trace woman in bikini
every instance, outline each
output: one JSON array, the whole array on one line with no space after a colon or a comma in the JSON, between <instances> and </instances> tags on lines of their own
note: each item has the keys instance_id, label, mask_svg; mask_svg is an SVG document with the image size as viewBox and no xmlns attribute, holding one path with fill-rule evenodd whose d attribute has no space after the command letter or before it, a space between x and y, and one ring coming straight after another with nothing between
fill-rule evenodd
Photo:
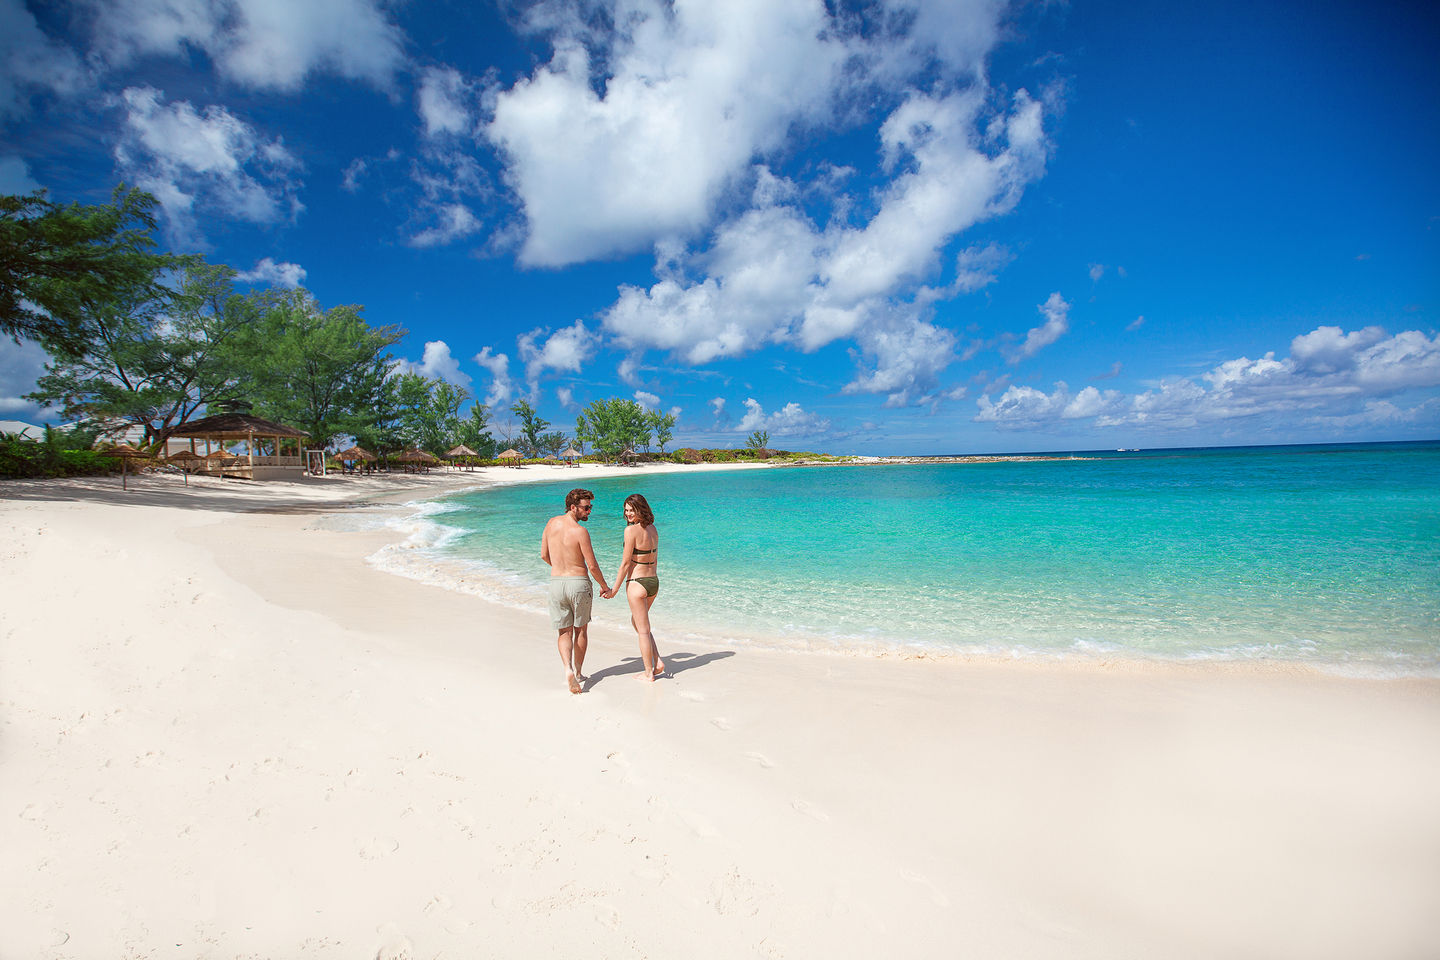
<instances>
[{"instance_id":1,"label":"woman in bikini","mask_svg":"<svg viewBox=\"0 0 1440 960\"><path fill-rule=\"evenodd\" d=\"M666 673L666 667L658 652L651 628L649 611L658 594L658 532L654 524L654 516L644 496L632 493L624 502L624 514L627 524L625 531L621 565L607 598L615 596L623 585L632 615L631 622L637 633L642 660L644 665L640 680L650 682Z\"/></svg>"}]
</instances>

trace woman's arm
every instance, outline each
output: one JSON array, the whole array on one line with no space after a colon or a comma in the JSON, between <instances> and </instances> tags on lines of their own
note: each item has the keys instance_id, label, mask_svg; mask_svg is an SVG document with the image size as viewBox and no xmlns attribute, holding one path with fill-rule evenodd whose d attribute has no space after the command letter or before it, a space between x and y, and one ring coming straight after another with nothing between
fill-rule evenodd
<instances>
[{"instance_id":1,"label":"woman's arm","mask_svg":"<svg viewBox=\"0 0 1440 960\"><path fill-rule=\"evenodd\" d=\"M625 527L621 564L614 581L614 586L608 595L613 597L618 592L635 565L634 556L634 544L636 533L635 529L633 525Z\"/></svg>"}]
</instances>

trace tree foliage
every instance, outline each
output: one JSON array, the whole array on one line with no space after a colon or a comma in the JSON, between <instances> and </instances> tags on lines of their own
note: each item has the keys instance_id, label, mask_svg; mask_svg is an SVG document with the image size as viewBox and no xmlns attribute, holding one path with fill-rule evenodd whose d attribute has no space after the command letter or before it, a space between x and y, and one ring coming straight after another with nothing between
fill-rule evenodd
<instances>
[{"instance_id":1,"label":"tree foliage","mask_svg":"<svg viewBox=\"0 0 1440 960\"><path fill-rule=\"evenodd\" d=\"M375 436L389 417L404 422L404 407L388 381L393 358L387 351L405 335L399 326L371 327L361 315L363 307L348 305L324 310L306 290L299 289L272 296L269 306L235 338L227 359L241 376L258 415L296 425L310 433L308 444L323 448L338 435Z\"/></svg>"},{"instance_id":2,"label":"tree foliage","mask_svg":"<svg viewBox=\"0 0 1440 960\"><path fill-rule=\"evenodd\" d=\"M484 404L476 401L471 407L468 417L460 421L457 430L457 441L470 447L481 457L487 459L493 458L498 451L496 440L489 431L489 408Z\"/></svg>"},{"instance_id":3,"label":"tree foliage","mask_svg":"<svg viewBox=\"0 0 1440 960\"><path fill-rule=\"evenodd\" d=\"M647 425L648 429L654 436L661 453L665 453L665 447L673 438L673 430L677 419L674 413L663 413L657 410L646 414Z\"/></svg>"},{"instance_id":4,"label":"tree foliage","mask_svg":"<svg viewBox=\"0 0 1440 960\"><path fill-rule=\"evenodd\" d=\"M133 302L160 301L166 291L161 279L164 269L182 266L190 259L154 252L155 200L150 194L120 185L115 189L112 203L91 206L54 204L41 191L27 195L0 195L0 332L13 338L38 340L50 353L76 356L95 341L91 321L111 311L116 300Z\"/></svg>"},{"instance_id":5,"label":"tree foliage","mask_svg":"<svg viewBox=\"0 0 1440 960\"><path fill-rule=\"evenodd\" d=\"M431 380L414 373L405 373L393 378L398 404L399 436L404 443L440 455L460 442L461 420L458 410L470 396L466 390L439 378Z\"/></svg>"},{"instance_id":6,"label":"tree foliage","mask_svg":"<svg viewBox=\"0 0 1440 960\"><path fill-rule=\"evenodd\" d=\"M746 441L747 448L755 450L765 449L768 445L769 437L768 431L756 430L751 433Z\"/></svg>"},{"instance_id":7,"label":"tree foliage","mask_svg":"<svg viewBox=\"0 0 1440 960\"><path fill-rule=\"evenodd\" d=\"M590 445L598 452L607 457L617 457L625 450L644 445L649 440L649 430L644 409L636 401L622 398L592 401L577 418L576 433L577 439Z\"/></svg>"},{"instance_id":8,"label":"tree foliage","mask_svg":"<svg viewBox=\"0 0 1440 960\"><path fill-rule=\"evenodd\" d=\"M175 289L144 283L114 288L107 299L92 299L76 314L82 321L75 329L75 337L62 346L49 344L53 358L28 399L43 405L58 406L66 418L143 427L145 445L154 443L212 400L231 395L239 382L225 354L231 340L255 317L255 298L237 296L232 286L233 270L189 260Z\"/></svg>"},{"instance_id":9,"label":"tree foliage","mask_svg":"<svg viewBox=\"0 0 1440 960\"><path fill-rule=\"evenodd\" d=\"M522 422L520 435L522 439L523 453L528 456L537 456L544 449L541 444L541 436L551 424L542 418L526 400L520 399L510 408L511 412L520 417Z\"/></svg>"}]
</instances>

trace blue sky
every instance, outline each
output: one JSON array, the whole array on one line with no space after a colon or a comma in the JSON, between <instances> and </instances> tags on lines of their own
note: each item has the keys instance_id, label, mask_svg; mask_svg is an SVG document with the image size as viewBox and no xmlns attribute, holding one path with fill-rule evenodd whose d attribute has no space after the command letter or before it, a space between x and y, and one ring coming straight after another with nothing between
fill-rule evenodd
<instances>
[{"instance_id":1,"label":"blue sky","mask_svg":"<svg viewBox=\"0 0 1440 960\"><path fill-rule=\"evenodd\" d=\"M324 307L361 303L370 322L407 328L400 359L412 369L452 380L501 410L523 396L567 433L584 403L618 395L678 414L677 445L739 445L752 429L768 429L773 447L863 453L944 453L1436 438L1440 430L1440 16L1432 4L931 2L544 0L535 3L353 0L0 0L0 192L47 188L55 199L102 202L121 179L160 197L165 244L234 266L249 283L306 286ZM45 359L38 347L0 344L0 419L44 420L48 414L23 401Z\"/></svg>"}]
</instances>

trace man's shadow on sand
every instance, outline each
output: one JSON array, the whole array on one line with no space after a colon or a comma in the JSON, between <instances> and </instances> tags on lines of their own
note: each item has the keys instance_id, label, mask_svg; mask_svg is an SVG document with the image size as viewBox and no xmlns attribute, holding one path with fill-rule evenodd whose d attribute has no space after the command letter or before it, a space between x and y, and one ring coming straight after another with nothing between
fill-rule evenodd
<instances>
[{"instance_id":1,"label":"man's shadow on sand","mask_svg":"<svg viewBox=\"0 0 1440 960\"><path fill-rule=\"evenodd\" d=\"M718 660L734 656L735 651L719 651L698 655L692 653L676 652L662 656L667 668L667 673L660 679L673 678L679 674L708 664ZM644 668L643 660L638 656L624 658L620 663L589 674L586 682L583 687L583 692L588 692L602 680L627 675L637 676L643 672Z\"/></svg>"}]
</instances>

